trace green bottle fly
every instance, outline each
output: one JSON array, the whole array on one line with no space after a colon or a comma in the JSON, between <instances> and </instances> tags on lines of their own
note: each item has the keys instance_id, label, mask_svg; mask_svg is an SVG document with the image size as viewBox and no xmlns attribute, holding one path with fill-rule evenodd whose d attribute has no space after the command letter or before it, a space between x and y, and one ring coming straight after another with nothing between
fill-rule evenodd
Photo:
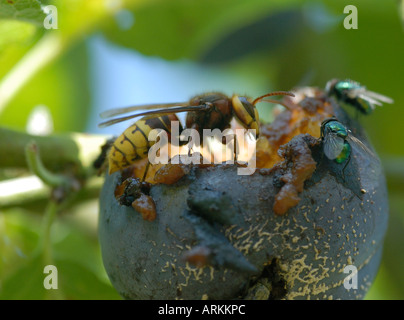
<instances>
[{"instance_id":1,"label":"green bottle fly","mask_svg":"<svg viewBox=\"0 0 404 320\"><path fill-rule=\"evenodd\" d=\"M390 98L375 92L369 91L366 87L355 81L349 79L343 80L333 79L328 82L326 86L326 91L328 96L333 97L340 103L348 105L354 108L360 112L366 115L371 114L375 108L375 106L380 106L384 103L393 103L393 100Z\"/></svg>"}]
</instances>

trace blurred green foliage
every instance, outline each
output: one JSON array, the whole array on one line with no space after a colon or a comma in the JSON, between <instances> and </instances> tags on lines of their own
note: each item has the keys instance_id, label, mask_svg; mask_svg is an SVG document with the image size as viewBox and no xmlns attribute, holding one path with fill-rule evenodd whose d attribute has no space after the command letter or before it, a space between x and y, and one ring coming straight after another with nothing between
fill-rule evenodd
<instances>
[{"instance_id":1,"label":"blurred green foliage","mask_svg":"<svg viewBox=\"0 0 404 320\"><path fill-rule=\"evenodd\" d=\"M15 20L25 21L36 25L41 26L45 18L45 14L41 8L40 2L35 0L22 0L18 1L6 0L2 0L0 3L0 19L7 19L11 17Z\"/></svg>"},{"instance_id":2,"label":"blurred green foliage","mask_svg":"<svg viewBox=\"0 0 404 320\"><path fill-rule=\"evenodd\" d=\"M66 0L42 1L42 5L53 4L58 10L58 29L45 30L41 22L45 16L38 0L0 0L0 125L25 130L28 115L36 105L42 104L50 108L56 132L85 131L90 113L92 80L89 75L87 43L94 34L101 34L113 43L147 55L158 56L168 60L190 59L199 64L213 66L239 75L241 81L252 83L258 88L287 90L297 85L323 86L330 78L350 78L367 85L370 89L393 98L396 103L377 109L372 116L360 118L385 165L390 195L390 221L381 269L375 283L367 297L371 299L404 299L404 254L402 248L404 241L404 205L402 196L404 191L404 132L401 128L404 99L403 81L404 77L404 33L397 1L341 0L301 1L288 0L268 1L221 0L123 1L82 1ZM59 270L59 290L51 291L43 289L43 261L37 251L42 231L41 222L46 203L23 204L0 209L0 299L35 299L54 298L77 299L120 299L111 286L103 268L97 240L97 199L62 210L52 228L52 249L54 262ZM343 9L348 4L358 6L358 30L346 30L343 26ZM0 177L10 179L10 172L2 169Z\"/></svg>"}]
</instances>

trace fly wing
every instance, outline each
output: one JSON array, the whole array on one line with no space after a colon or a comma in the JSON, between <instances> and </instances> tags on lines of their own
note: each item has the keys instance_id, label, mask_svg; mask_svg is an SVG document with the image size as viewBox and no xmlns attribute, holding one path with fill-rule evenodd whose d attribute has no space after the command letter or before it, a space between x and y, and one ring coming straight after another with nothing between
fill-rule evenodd
<instances>
[{"instance_id":1,"label":"fly wing","mask_svg":"<svg viewBox=\"0 0 404 320\"><path fill-rule=\"evenodd\" d=\"M351 90L350 89L347 93L348 96L353 99L358 98L358 97L367 101L371 104L373 105L377 105L381 106L383 101L383 103L388 103L390 104L394 102L393 99L375 92L367 90L366 89L365 87L355 89Z\"/></svg>"},{"instance_id":2,"label":"fly wing","mask_svg":"<svg viewBox=\"0 0 404 320\"><path fill-rule=\"evenodd\" d=\"M363 94L366 96L382 102L391 104L394 103L394 100L388 97L375 92L366 90L367 91Z\"/></svg>"},{"instance_id":3,"label":"fly wing","mask_svg":"<svg viewBox=\"0 0 404 320\"><path fill-rule=\"evenodd\" d=\"M345 142L343 138L336 135L332 133L327 133L329 134L326 134L323 140L323 150L328 159L333 160L337 158L341 153L343 151L344 145Z\"/></svg>"},{"instance_id":4,"label":"fly wing","mask_svg":"<svg viewBox=\"0 0 404 320\"><path fill-rule=\"evenodd\" d=\"M374 105L382 106L382 103L381 102L366 95L366 93L363 93L358 95L358 99L362 99L365 100L371 104L374 109Z\"/></svg>"},{"instance_id":5,"label":"fly wing","mask_svg":"<svg viewBox=\"0 0 404 320\"><path fill-rule=\"evenodd\" d=\"M212 106L206 105L200 105L198 106L187 106L172 108L162 109L147 111L126 116L113 119L100 123L98 126L102 128L118 123L135 118L139 118L144 120L147 119L154 118L169 114L184 112L192 111L196 111L207 110Z\"/></svg>"},{"instance_id":6,"label":"fly wing","mask_svg":"<svg viewBox=\"0 0 404 320\"><path fill-rule=\"evenodd\" d=\"M347 96L352 99L354 99L358 97L360 95L366 92L366 88L364 87L358 87L358 88L347 90L345 91Z\"/></svg>"},{"instance_id":7,"label":"fly wing","mask_svg":"<svg viewBox=\"0 0 404 320\"><path fill-rule=\"evenodd\" d=\"M352 152L351 157L351 161L354 166L348 169L346 176L349 176L349 170L352 170L356 173L352 176L357 178L350 181L352 185L358 182L360 177L360 189L363 186L375 185L377 183L379 175L381 171L381 166L380 161L376 154L372 151L362 142L351 134L349 134L347 140L351 147Z\"/></svg>"},{"instance_id":8,"label":"fly wing","mask_svg":"<svg viewBox=\"0 0 404 320\"><path fill-rule=\"evenodd\" d=\"M364 152L368 155L372 157L377 159L377 156L362 142L351 134L349 134L347 140L348 138L348 142L357 146L357 148L354 148L360 151Z\"/></svg>"}]
</instances>

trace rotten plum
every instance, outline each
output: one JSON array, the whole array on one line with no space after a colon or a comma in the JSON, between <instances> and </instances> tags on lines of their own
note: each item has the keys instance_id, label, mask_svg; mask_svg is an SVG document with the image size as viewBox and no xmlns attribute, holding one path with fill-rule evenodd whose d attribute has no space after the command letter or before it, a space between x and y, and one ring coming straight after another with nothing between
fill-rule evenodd
<instances>
[{"instance_id":1,"label":"rotten plum","mask_svg":"<svg viewBox=\"0 0 404 320\"><path fill-rule=\"evenodd\" d=\"M294 99L287 102L293 106L271 124L262 127L264 149L257 150L257 163L262 164L252 176L237 175L237 166L223 165L204 167L193 166L174 184L153 184L149 194L156 204L157 218L153 221L145 221L141 215L133 214L133 207L120 205L113 193L121 182L120 171L107 176L100 199L99 233L104 265L114 287L125 299L360 299L364 297L377 272L381 256L388 215L387 193L384 175L380 164L369 171L367 165L370 161L364 153L354 152L342 178L339 166L324 156L320 139L320 125L324 118L335 116L369 147L364 132L356 122L349 119L339 106L317 91L310 95L310 108L306 107L307 89ZM358 287L348 290L343 286L347 276L343 270L349 264L358 269ZM304 108L298 104L305 99ZM273 128L282 129L278 134Z\"/></svg>"}]
</instances>

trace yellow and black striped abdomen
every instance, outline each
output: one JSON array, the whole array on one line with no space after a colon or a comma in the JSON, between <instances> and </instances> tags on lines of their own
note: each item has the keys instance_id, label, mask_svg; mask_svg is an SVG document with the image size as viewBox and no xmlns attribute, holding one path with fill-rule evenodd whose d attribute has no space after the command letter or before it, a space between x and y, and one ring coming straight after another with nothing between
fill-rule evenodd
<instances>
[{"instance_id":1,"label":"yellow and black striped abdomen","mask_svg":"<svg viewBox=\"0 0 404 320\"><path fill-rule=\"evenodd\" d=\"M109 164L109 175L119 170L121 170L131 165L136 161L147 157L149 149L155 144L155 141L149 141L148 138L150 132L154 129L161 129L166 131L170 136L171 130L171 121L178 121L177 115L172 114L145 120L140 120L125 130L115 141L110 149L108 158Z\"/></svg>"}]
</instances>

